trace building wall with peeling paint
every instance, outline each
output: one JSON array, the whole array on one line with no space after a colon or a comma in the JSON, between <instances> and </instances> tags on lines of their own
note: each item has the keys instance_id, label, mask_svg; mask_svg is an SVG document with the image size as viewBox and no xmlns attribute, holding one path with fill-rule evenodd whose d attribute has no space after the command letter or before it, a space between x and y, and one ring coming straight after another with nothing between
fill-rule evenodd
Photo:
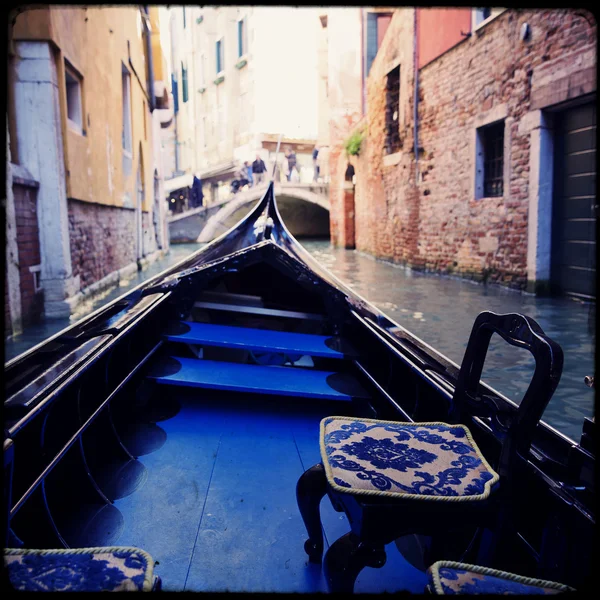
<instances>
[{"instance_id":1,"label":"building wall with peeling paint","mask_svg":"<svg viewBox=\"0 0 600 600\"><path fill-rule=\"evenodd\" d=\"M41 262L38 280L43 291L45 316L59 317L71 315L84 295L104 281L113 281L115 274L139 268L141 259L169 246L164 234L165 214L161 206L163 167L158 141L161 124L157 111L151 112L143 13L140 6L90 7L52 7L39 9L26 8L14 10L9 31L9 93L8 128L15 146L11 151L11 162L28 171L38 185L37 216ZM130 136L124 134L123 74L129 79ZM157 55L158 74L162 75L165 58Z\"/></svg>"},{"instance_id":2,"label":"building wall with peeling paint","mask_svg":"<svg viewBox=\"0 0 600 600\"><path fill-rule=\"evenodd\" d=\"M67 193L69 198L112 206L134 205L136 197L136 169L142 160L145 190L152 190L152 170L151 166L152 131L148 99L145 50L140 10L136 7L65 7L45 9L29 9L17 16L13 31L13 41L46 39L54 43L63 131ZM83 125L80 131L68 123L65 80L65 61L81 76ZM123 160L122 123L122 67L129 70L131 85L132 147L131 164ZM150 209L149 194L145 193L143 210Z\"/></svg>"}]
</instances>

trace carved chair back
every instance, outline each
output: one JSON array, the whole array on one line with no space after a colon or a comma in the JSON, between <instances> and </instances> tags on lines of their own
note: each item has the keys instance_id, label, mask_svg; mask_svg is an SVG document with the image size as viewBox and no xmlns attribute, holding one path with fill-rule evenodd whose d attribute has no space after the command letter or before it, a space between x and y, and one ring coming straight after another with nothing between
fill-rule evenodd
<instances>
[{"instance_id":1,"label":"carved chair back","mask_svg":"<svg viewBox=\"0 0 600 600\"><path fill-rule=\"evenodd\" d=\"M502 479L510 476L519 457L527 459L535 429L559 382L563 366L563 353L561 347L546 335L538 324L531 318L515 313L501 315L486 311L476 317L461 366L450 412L451 421L467 424L469 417L476 416L485 419L502 445L497 471ZM485 393L479 384L491 337L495 333L513 346L527 349L535 358L535 370L530 383L517 409L496 397Z\"/></svg>"}]
</instances>

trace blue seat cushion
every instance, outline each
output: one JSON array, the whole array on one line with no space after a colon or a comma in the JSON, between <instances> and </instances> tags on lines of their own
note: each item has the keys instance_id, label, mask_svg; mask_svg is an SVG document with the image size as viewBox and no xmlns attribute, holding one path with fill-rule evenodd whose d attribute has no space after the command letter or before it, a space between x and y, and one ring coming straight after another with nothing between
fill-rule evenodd
<instances>
[{"instance_id":1,"label":"blue seat cushion","mask_svg":"<svg viewBox=\"0 0 600 600\"><path fill-rule=\"evenodd\" d=\"M137 548L127 547L109 547L103 548L45 549L4 549L4 564L10 583L16 591L151 591L155 583L153 574L154 562L148 553Z\"/></svg>"},{"instance_id":2,"label":"blue seat cushion","mask_svg":"<svg viewBox=\"0 0 600 600\"><path fill-rule=\"evenodd\" d=\"M575 591L571 588L559 583L529 578L484 567L449 561L440 561L433 564L427 571L428 579L428 591L437 594L553 594Z\"/></svg>"},{"instance_id":3,"label":"blue seat cushion","mask_svg":"<svg viewBox=\"0 0 600 600\"><path fill-rule=\"evenodd\" d=\"M474 501L486 499L497 484L499 477L488 464L465 426L442 423L408 423L334 416L321 420L321 457L329 484L338 491L352 494L382 496L407 499L445 501Z\"/></svg>"}]
</instances>

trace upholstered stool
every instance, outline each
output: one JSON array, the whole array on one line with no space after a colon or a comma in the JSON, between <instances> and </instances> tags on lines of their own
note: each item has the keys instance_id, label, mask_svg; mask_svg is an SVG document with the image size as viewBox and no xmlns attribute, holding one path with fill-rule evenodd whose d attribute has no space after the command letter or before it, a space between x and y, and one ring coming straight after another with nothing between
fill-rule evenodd
<instances>
[{"instance_id":1,"label":"upholstered stool","mask_svg":"<svg viewBox=\"0 0 600 600\"><path fill-rule=\"evenodd\" d=\"M479 538L476 546L477 560L485 565L493 565L494 555L510 552L510 543L514 536L515 512L518 506L518 492L536 428L560 379L563 362L562 350L532 319L515 313L500 315L485 311L475 320L446 416L449 423L412 422L413 415L404 414L401 422L329 416L320 423L321 462L306 470L299 479L296 488L298 506L309 537L304 546L311 562L321 562L324 546L320 509L321 498L327 495L336 511L346 514L352 530L330 545L324 560L325 575L331 591L351 593L360 571L366 566L380 568L386 561L385 546L403 536L414 534L435 538L427 562L447 556L460 532L476 531ZM491 337L496 333L510 345L531 351L536 367L528 387L518 406L509 405L481 386L481 376ZM475 443L470 431L476 431L489 446L485 451L493 456L493 470Z\"/></svg>"},{"instance_id":2,"label":"upholstered stool","mask_svg":"<svg viewBox=\"0 0 600 600\"><path fill-rule=\"evenodd\" d=\"M426 590L431 593L438 594L553 594L576 591L572 588L558 583L530 578L484 567L449 561L437 561L427 571L429 581Z\"/></svg>"},{"instance_id":3,"label":"upholstered stool","mask_svg":"<svg viewBox=\"0 0 600 600\"><path fill-rule=\"evenodd\" d=\"M99 547L95 548L56 549L4 549L4 562L5 576L13 589L20 591L157 591L161 588L160 578L153 575L154 561L148 553L137 548L127 547Z\"/></svg>"},{"instance_id":4,"label":"upholstered stool","mask_svg":"<svg viewBox=\"0 0 600 600\"><path fill-rule=\"evenodd\" d=\"M462 425L450 425L443 423L403 423L370 419L358 419L334 416L322 419L320 432L321 456L328 483L333 489L343 493L377 496L402 499L420 499L455 502L485 500L498 481L498 475L489 465L473 440L468 429Z\"/></svg>"}]
</instances>

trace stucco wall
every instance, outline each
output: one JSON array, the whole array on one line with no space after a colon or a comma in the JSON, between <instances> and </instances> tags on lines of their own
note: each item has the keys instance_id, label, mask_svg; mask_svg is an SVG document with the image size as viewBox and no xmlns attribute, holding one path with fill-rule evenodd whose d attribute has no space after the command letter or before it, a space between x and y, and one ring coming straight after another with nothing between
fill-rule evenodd
<instances>
[{"instance_id":1,"label":"stucco wall","mask_svg":"<svg viewBox=\"0 0 600 600\"><path fill-rule=\"evenodd\" d=\"M144 163L144 182L147 190L152 189L151 146L151 132L149 106L142 87L146 86L144 46L138 7L75 7L61 6L43 10L28 9L17 16L12 36L15 40L48 37L56 46L55 57L57 69L63 131L67 192L68 197L107 205L122 206L135 200L135 175L140 159L141 146ZM69 126L67 120L64 63L66 59L82 77L82 131L78 132ZM124 169L122 154L122 91L121 74L123 63L131 73L131 101L133 154L131 168ZM133 70L137 72L142 84L138 82Z\"/></svg>"},{"instance_id":2,"label":"stucco wall","mask_svg":"<svg viewBox=\"0 0 600 600\"><path fill-rule=\"evenodd\" d=\"M419 35L418 40L418 64L420 69L470 35L472 17L470 8L464 8L418 8L417 13Z\"/></svg>"}]
</instances>

